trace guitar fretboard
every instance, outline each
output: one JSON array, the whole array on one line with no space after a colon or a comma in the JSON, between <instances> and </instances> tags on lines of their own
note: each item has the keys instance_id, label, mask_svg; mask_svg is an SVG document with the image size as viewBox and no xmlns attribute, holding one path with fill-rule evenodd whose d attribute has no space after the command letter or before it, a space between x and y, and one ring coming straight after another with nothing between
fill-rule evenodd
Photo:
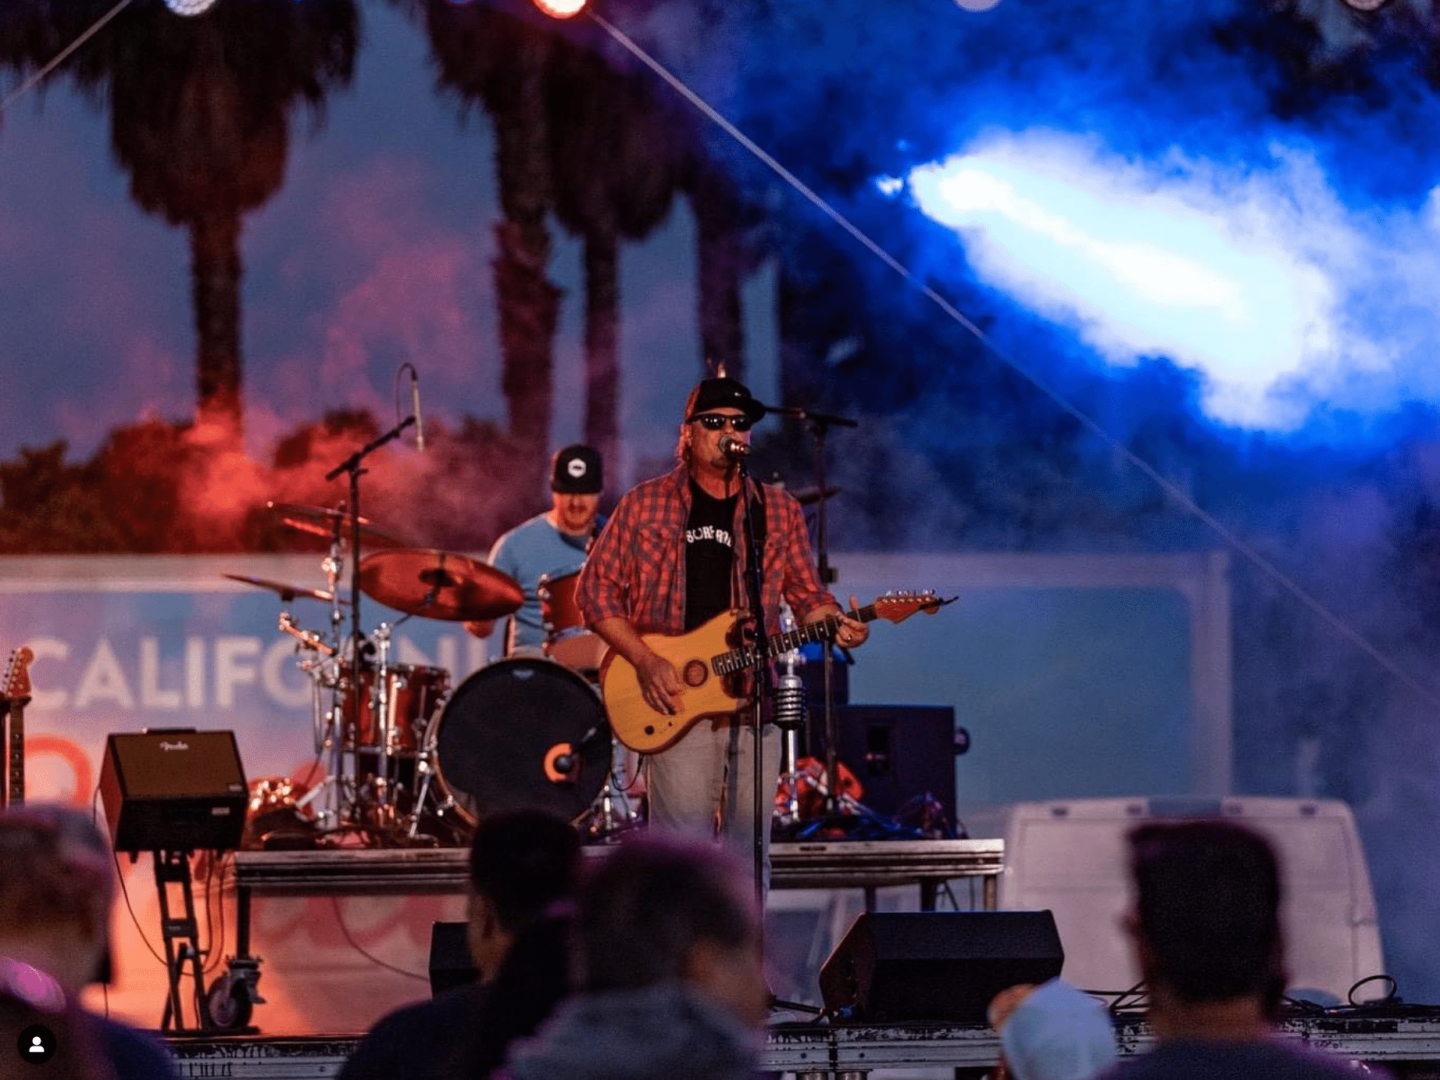
<instances>
[{"instance_id":1,"label":"guitar fretboard","mask_svg":"<svg viewBox=\"0 0 1440 1080\"><path fill-rule=\"evenodd\" d=\"M840 624L840 615L831 615L821 620L804 624L791 631L768 636L769 657L773 658L805 644L833 640ZM711 669L718 675L730 675L759 665L761 661L759 650L753 647L729 651L711 659ZM878 617L876 606L872 604L846 613L846 617L863 622L871 622Z\"/></svg>"}]
</instances>

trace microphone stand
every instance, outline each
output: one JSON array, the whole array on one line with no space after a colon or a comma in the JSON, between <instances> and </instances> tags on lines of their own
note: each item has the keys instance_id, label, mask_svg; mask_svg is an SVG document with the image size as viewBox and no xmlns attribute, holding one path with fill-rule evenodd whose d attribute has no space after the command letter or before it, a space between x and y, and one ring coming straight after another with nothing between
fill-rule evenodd
<instances>
[{"instance_id":1,"label":"microphone stand","mask_svg":"<svg viewBox=\"0 0 1440 1080\"><path fill-rule=\"evenodd\" d=\"M361 623L360 555L361 547L360 478L368 471L360 466L368 455L397 438L407 428L416 423L416 417L411 415L352 454L325 475L326 482L335 480L343 473L349 473L349 495L348 507L351 518L351 563L350 567L351 637L353 645L352 714L358 731L362 716L363 695L361 665L363 661ZM384 787L388 780L388 717L380 716L383 727L380 743L379 771L380 797L383 805L386 794ZM355 754L357 774L360 754L357 738ZM343 723L340 735L343 744Z\"/></svg>"},{"instance_id":2,"label":"microphone stand","mask_svg":"<svg viewBox=\"0 0 1440 1080\"><path fill-rule=\"evenodd\" d=\"M829 563L826 503L826 438L831 427L859 428L858 421L836 415L813 412L799 407L767 407L767 413L807 421L814 439L814 461L816 490L820 496L817 506L816 531L817 566L820 583L827 588L837 580L836 572ZM838 777L838 737L833 688L833 643L827 639L823 644L822 682L823 694L823 720L826 748L825 761L824 818L836 817L840 810L840 785Z\"/></svg>"},{"instance_id":3,"label":"microphone stand","mask_svg":"<svg viewBox=\"0 0 1440 1080\"><path fill-rule=\"evenodd\" d=\"M770 664L770 648L762 599L763 551L758 551L751 505L749 472L745 456L735 458L738 469L746 544L746 564L744 576L755 626L754 685L751 708L754 731L754 751L752 759L752 846L754 881L758 909L763 911L766 891L764 877L766 831L770 826L770 815L764 812L768 807L773 811L774 792L762 792L764 772L763 751L763 727L766 700L773 698L774 686ZM764 512L763 488L756 486L762 512Z\"/></svg>"}]
</instances>

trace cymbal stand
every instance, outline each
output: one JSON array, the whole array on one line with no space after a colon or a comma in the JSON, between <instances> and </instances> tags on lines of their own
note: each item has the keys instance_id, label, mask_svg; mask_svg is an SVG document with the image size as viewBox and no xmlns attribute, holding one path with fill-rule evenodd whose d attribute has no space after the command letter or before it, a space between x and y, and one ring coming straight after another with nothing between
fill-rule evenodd
<instances>
[{"instance_id":1,"label":"cymbal stand","mask_svg":"<svg viewBox=\"0 0 1440 1080\"><path fill-rule=\"evenodd\" d=\"M362 526L360 494L360 480L367 470L362 467L363 460L376 450L397 438L407 428L417 423L417 417L413 414L357 450L326 474L325 481L333 481L342 474L348 474L348 511L351 525L350 548L352 557L350 568L351 639L354 651L352 660L355 674L351 691L352 715L358 725L363 712L363 679L359 676L366 657L367 642L361 631L360 551ZM357 773L359 750L358 745L356 751Z\"/></svg>"}]
</instances>

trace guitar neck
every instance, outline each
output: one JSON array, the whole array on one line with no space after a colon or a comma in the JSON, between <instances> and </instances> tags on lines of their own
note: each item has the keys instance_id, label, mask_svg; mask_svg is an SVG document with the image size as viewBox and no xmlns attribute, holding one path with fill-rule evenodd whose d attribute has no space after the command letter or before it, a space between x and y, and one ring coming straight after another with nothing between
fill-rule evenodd
<instances>
[{"instance_id":1,"label":"guitar neck","mask_svg":"<svg viewBox=\"0 0 1440 1080\"><path fill-rule=\"evenodd\" d=\"M832 614L823 619L801 625L793 630L767 636L768 655L773 658L803 645L832 640L837 632L841 616ZM729 675L759 663L760 653L754 647L734 650L714 659L713 667L718 674ZM862 622L871 622L878 617L876 606L871 604L845 613L845 617Z\"/></svg>"},{"instance_id":2,"label":"guitar neck","mask_svg":"<svg viewBox=\"0 0 1440 1080\"><path fill-rule=\"evenodd\" d=\"M9 760L5 805L12 806L21 806L24 802L25 777L24 772L24 732L23 703L18 700L13 700L9 702L8 715L9 738L7 755Z\"/></svg>"}]
</instances>

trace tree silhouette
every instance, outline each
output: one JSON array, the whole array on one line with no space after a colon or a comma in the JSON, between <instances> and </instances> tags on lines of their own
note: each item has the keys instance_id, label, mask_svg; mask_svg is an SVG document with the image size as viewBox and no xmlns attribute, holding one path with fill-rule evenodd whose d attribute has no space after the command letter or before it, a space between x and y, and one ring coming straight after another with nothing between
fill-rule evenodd
<instances>
[{"instance_id":1,"label":"tree silhouette","mask_svg":"<svg viewBox=\"0 0 1440 1080\"><path fill-rule=\"evenodd\" d=\"M659 100L651 83L636 73L617 70L600 52L565 43L554 52L548 84L555 214L566 228L583 239L585 282L585 440L613 462L618 450L620 378L619 355L620 290L619 257L621 238L641 240L668 216L685 157L685 136L678 117Z\"/></svg>"},{"instance_id":2,"label":"tree silhouette","mask_svg":"<svg viewBox=\"0 0 1440 1080\"><path fill-rule=\"evenodd\" d=\"M548 277L552 245L547 222L552 193L545 85L547 62L554 45L553 31L541 24L485 4L457 6L443 0L423 0L425 23L442 86L467 104L479 103L493 120L496 143L496 172L503 219L495 225L497 252L493 265L503 359L502 389L506 397L508 429L526 469L518 479L530 489L540 490L545 472L552 412L553 341L558 320L560 291Z\"/></svg>"},{"instance_id":3,"label":"tree silhouette","mask_svg":"<svg viewBox=\"0 0 1440 1080\"><path fill-rule=\"evenodd\" d=\"M271 199L284 183L292 107L300 100L310 105L317 119L327 92L350 81L358 39L358 17L353 0L248 0L244 3L223 3L202 16L181 19L156 2L136 4L76 54L71 69L80 84L110 109L112 149L131 177L131 195L141 207L187 229L190 236L199 419L216 424L229 439L238 439L242 417L243 357L241 342L241 232L244 214ZM111 6L106 0L78 0L57 17L68 40Z\"/></svg>"}]
</instances>

